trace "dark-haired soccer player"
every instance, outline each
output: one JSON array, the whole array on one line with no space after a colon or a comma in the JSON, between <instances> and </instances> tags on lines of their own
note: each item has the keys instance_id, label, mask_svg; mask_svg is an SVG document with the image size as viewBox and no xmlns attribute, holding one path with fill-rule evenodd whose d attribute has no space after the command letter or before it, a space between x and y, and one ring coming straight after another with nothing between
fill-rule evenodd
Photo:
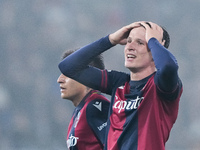
<instances>
[{"instance_id":1,"label":"dark-haired soccer player","mask_svg":"<svg viewBox=\"0 0 200 150\"><path fill-rule=\"evenodd\" d=\"M105 134L107 123L108 111L110 102L102 95L101 95L99 91L92 89L62 74L61 74L57 81L60 85L61 91L61 98L71 100L75 107L76 107L74 111L68 128L67 137L67 143L68 149L73 150L102 150L105 144ZM95 57L90 64L91 66L96 67L100 69L104 69L103 59L100 55ZM73 52L74 51L68 51L64 54L63 59Z\"/></svg>"},{"instance_id":2,"label":"dark-haired soccer player","mask_svg":"<svg viewBox=\"0 0 200 150\"><path fill-rule=\"evenodd\" d=\"M178 65L176 59L168 49L169 43L169 36L166 30L154 23L150 22L136 22L123 27L114 33L86 46L64 59L59 65L59 67L62 73L86 85L95 89L98 89L108 94L112 95L110 108L109 111L109 119L107 129L106 143L105 150L164 150L166 141L168 140L171 129L177 118L180 97L182 92L182 84L178 76ZM130 70L130 74L114 71L100 70L87 66L94 57L118 44L125 45L124 51L125 57L125 67Z\"/></svg>"}]
</instances>

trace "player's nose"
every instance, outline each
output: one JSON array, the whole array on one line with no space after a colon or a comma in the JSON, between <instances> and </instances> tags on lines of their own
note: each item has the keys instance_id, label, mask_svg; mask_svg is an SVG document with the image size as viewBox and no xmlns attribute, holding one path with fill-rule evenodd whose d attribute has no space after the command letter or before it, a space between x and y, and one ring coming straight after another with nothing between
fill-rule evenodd
<instances>
[{"instance_id":1,"label":"player's nose","mask_svg":"<svg viewBox=\"0 0 200 150\"><path fill-rule=\"evenodd\" d=\"M57 82L58 83L63 83L64 81L64 75L62 74L58 77Z\"/></svg>"}]
</instances>

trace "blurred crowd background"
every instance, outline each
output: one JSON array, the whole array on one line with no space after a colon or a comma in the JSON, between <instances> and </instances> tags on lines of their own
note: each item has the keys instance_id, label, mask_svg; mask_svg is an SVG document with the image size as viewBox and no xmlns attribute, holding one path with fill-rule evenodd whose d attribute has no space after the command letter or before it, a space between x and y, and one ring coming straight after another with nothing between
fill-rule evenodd
<instances>
[{"instance_id":1,"label":"blurred crowd background","mask_svg":"<svg viewBox=\"0 0 200 150\"><path fill-rule=\"evenodd\" d=\"M200 18L199 16L200 0L170 0L166 1L154 0L98 0L19 0L0 0L0 107L0 150L63 150L67 149L65 140L66 140L67 127L74 107L71 102L60 98L60 90L56 80L60 74L57 66L64 51L70 49L78 48L94 41L115 31L123 26L136 21L145 20L157 23L165 27L171 35L171 43L169 48L176 57L179 64L179 75L183 82L184 90L180 103L178 119L173 128L169 139L166 145L166 150L198 150L200 146L200 102L199 98L200 84L200 52L199 48L200 32ZM124 67L123 46L117 46L103 54L106 68L129 72Z\"/></svg>"}]
</instances>

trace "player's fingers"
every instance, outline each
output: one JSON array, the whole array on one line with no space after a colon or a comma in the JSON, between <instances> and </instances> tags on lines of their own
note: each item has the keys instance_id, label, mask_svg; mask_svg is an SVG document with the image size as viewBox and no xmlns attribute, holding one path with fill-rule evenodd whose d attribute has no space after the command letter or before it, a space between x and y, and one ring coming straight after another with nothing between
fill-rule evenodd
<instances>
[{"instance_id":1,"label":"player's fingers","mask_svg":"<svg viewBox=\"0 0 200 150\"><path fill-rule=\"evenodd\" d=\"M139 23L141 24L140 25L144 27L146 29L152 28L151 24L149 22L143 21Z\"/></svg>"},{"instance_id":2,"label":"player's fingers","mask_svg":"<svg viewBox=\"0 0 200 150\"><path fill-rule=\"evenodd\" d=\"M136 22L132 23L128 25L127 24L127 28L132 29L136 27L139 27L140 26L139 22Z\"/></svg>"},{"instance_id":3,"label":"player's fingers","mask_svg":"<svg viewBox=\"0 0 200 150\"><path fill-rule=\"evenodd\" d=\"M159 25L158 25L152 22L149 22L149 23L152 27L152 28L157 30L161 32L162 34L163 30Z\"/></svg>"}]
</instances>

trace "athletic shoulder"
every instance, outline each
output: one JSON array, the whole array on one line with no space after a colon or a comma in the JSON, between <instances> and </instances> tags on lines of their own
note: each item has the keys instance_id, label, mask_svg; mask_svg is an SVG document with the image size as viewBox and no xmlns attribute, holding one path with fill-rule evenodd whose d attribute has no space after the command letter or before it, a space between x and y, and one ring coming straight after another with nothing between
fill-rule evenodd
<instances>
[{"instance_id":1,"label":"athletic shoulder","mask_svg":"<svg viewBox=\"0 0 200 150\"><path fill-rule=\"evenodd\" d=\"M101 141L102 144L105 144L105 133L107 124L108 114L109 107L110 103L108 100L100 98L101 99L97 98L89 102L86 109L86 115L87 121L89 125L95 134L97 138Z\"/></svg>"},{"instance_id":2,"label":"athletic shoulder","mask_svg":"<svg viewBox=\"0 0 200 150\"><path fill-rule=\"evenodd\" d=\"M96 98L89 102L86 109L87 116L91 118L96 117L98 117L99 114L102 114L109 109L110 101L106 98L103 96Z\"/></svg>"},{"instance_id":3,"label":"athletic shoulder","mask_svg":"<svg viewBox=\"0 0 200 150\"><path fill-rule=\"evenodd\" d=\"M123 72L113 70L109 71L108 69L107 73L108 71L108 80L109 80L108 84L113 87L114 86L121 86L121 84L126 82L130 80L130 74Z\"/></svg>"},{"instance_id":4,"label":"athletic shoulder","mask_svg":"<svg viewBox=\"0 0 200 150\"><path fill-rule=\"evenodd\" d=\"M162 90L157 86L157 90L159 95L160 96L166 100L171 101L172 101L178 98L178 96L182 93L183 89L182 80L181 82L180 78L178 78L178 81L175 89L171 92L166 92Z\"/></svg>"}]
</instances>

